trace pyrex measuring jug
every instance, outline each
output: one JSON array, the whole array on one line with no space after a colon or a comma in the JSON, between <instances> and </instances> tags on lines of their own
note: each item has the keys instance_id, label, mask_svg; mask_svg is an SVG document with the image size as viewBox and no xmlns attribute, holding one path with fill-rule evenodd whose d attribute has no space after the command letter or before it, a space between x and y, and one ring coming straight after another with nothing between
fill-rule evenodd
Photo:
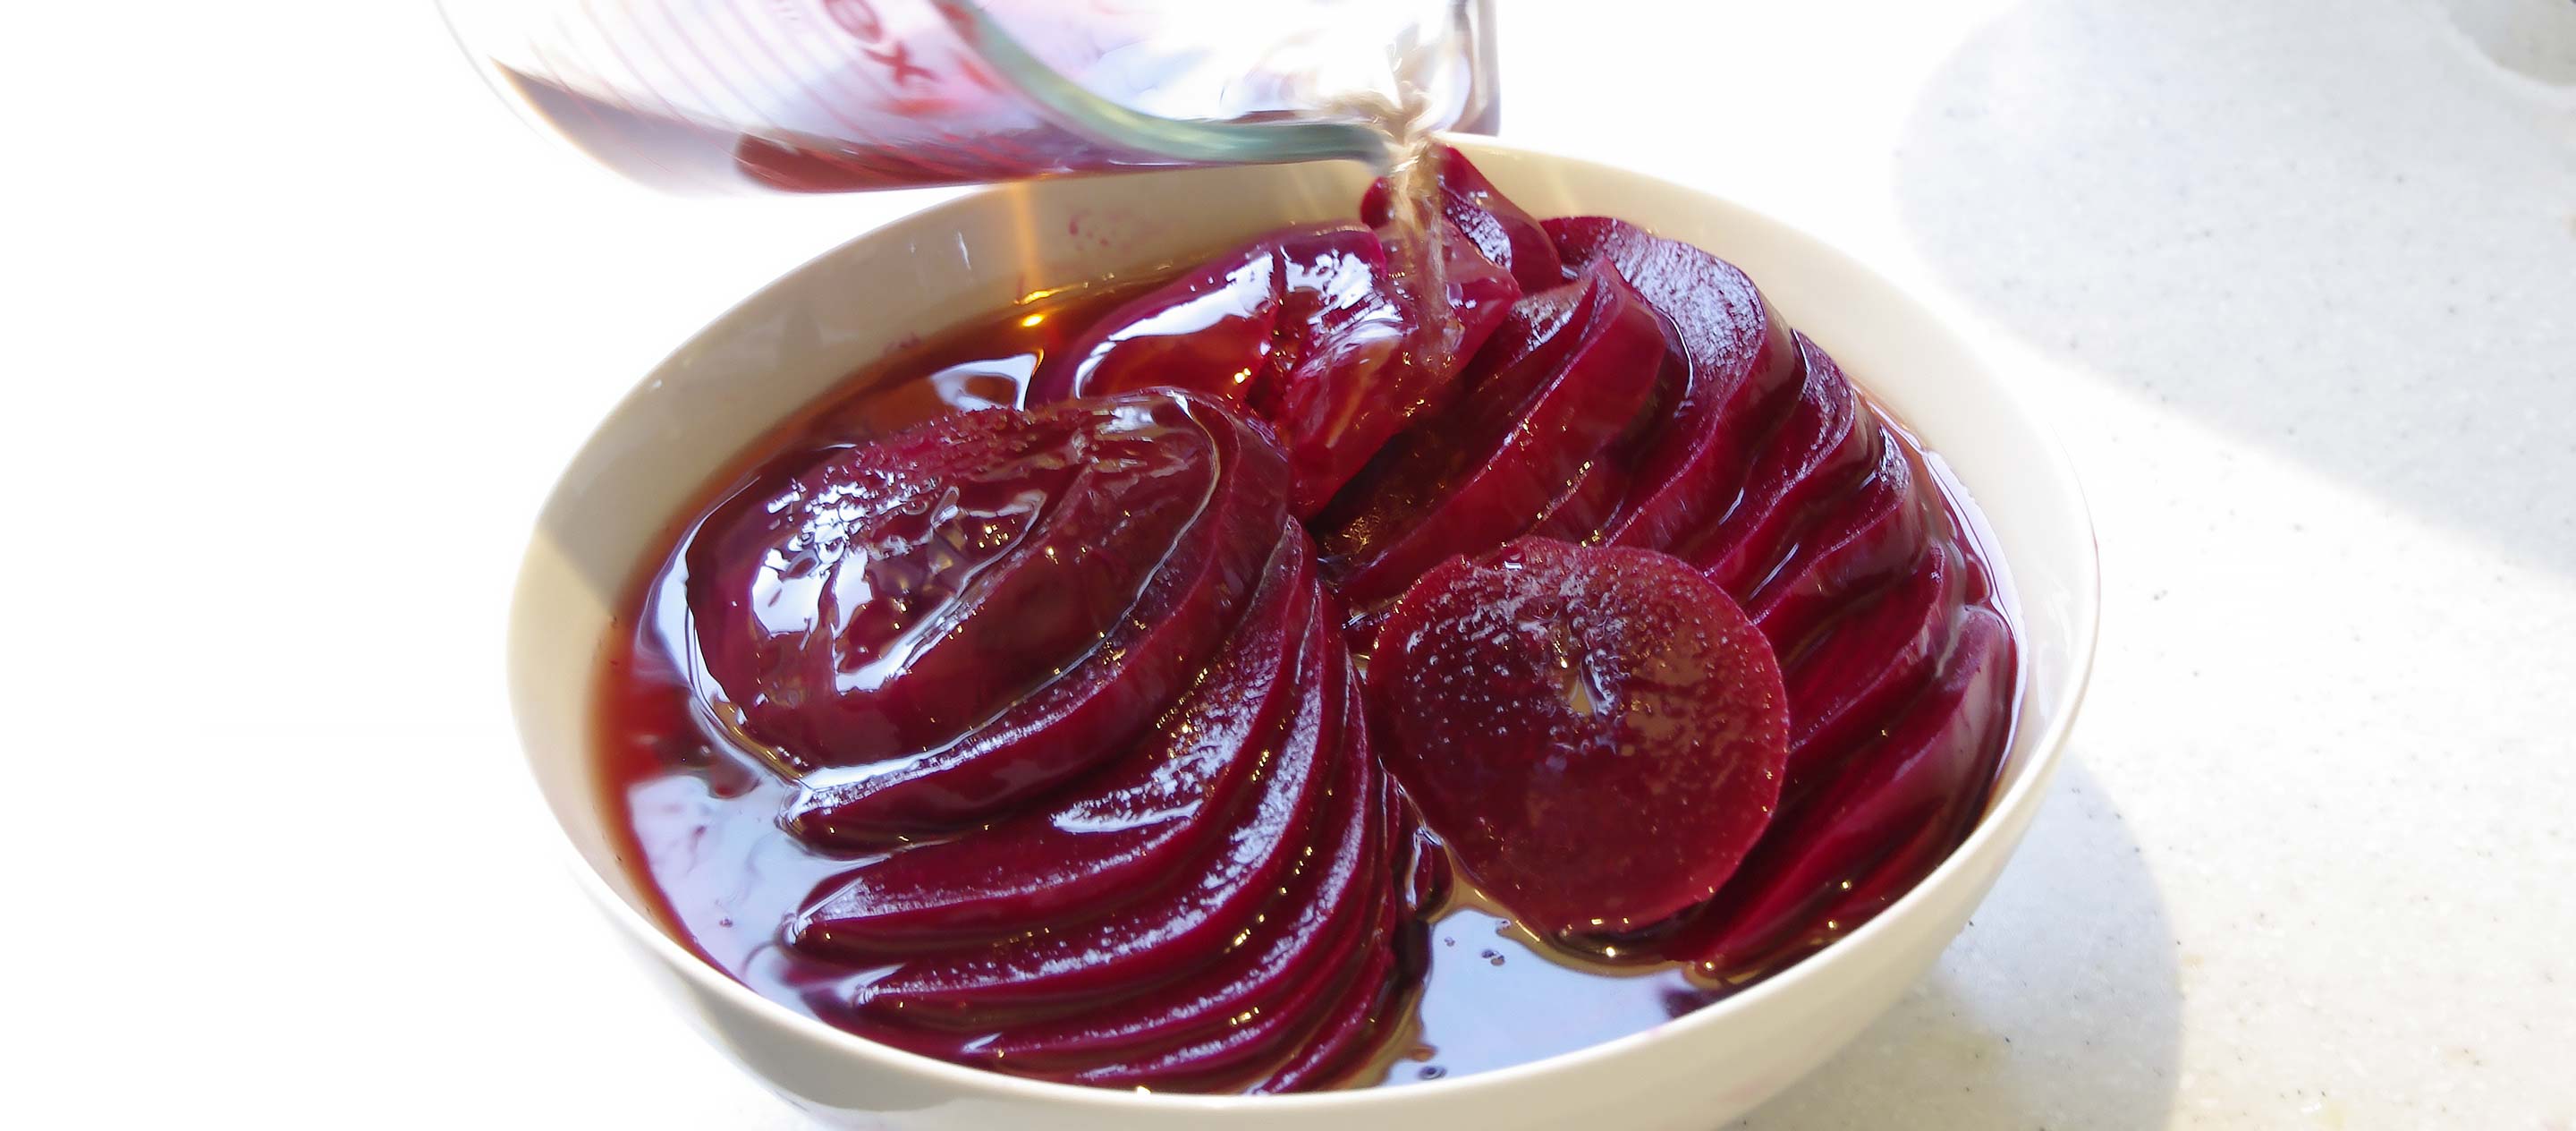
<instances>
[{"instance_id":1,"label":"pyrex measuring jug","mask_svg":"<svg viewBox=\"0 0 2576 1131\"><path fill-rule=\"evenodd\" d=\"M1385 163L1389 139L1440 128L1490 129L1495 112L1489 0L825 0L441 0L458 38L500 92L541 128L632 179L677 191L837 191L1007 180L1128 168L1345 158Z\"/></svg>"}]
</instances>

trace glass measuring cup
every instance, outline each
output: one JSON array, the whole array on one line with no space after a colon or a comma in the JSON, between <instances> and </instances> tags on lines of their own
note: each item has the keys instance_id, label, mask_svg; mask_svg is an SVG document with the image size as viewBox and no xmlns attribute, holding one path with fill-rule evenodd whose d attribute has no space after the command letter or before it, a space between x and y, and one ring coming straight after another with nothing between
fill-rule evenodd
<instances>
[{"instance_id":1,"label":"glass measuring cup","mask_svg":"<svg viewBox=\"0 0 2576 1131\"><path fill-rule=\"evenodd\" d=\"M1350 159L1387 164L1391 139L1447 128L1490 129L1494 113L1491 0L1269 0L1261 5L1189 0L441 0L457 37L503 97L539 127L629 178L674 191L842 191L994 181L1150 167Z\"/></svg>"}]
</instances>

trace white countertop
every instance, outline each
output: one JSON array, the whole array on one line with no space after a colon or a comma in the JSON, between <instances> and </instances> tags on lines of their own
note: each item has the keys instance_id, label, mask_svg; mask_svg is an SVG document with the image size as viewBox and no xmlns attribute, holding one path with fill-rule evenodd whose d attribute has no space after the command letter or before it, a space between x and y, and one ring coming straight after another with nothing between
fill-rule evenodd
<instances>
[{"instance_id":1,"label":"white countertop","mask_svg":"<svg viewBox=\"0 0 2576 1131\"><path fill-rule=\"evenodd\" d=\"M1989 337L2049 405L2089 481L2105 562L2107 620L2095 690L2054 797L1989 903L1931 976L1842 1057L1744 1124L1747 1128L2576 1127L2576 387L2576 19L2547 0L2001 0L1674 4L1505 0L1506 136L1637 166L1775 211L1911 281ZM520 769L499 684L501 614L524 531L555 468L635 375L733 299L834 241L937 196L705 202L655 198L543 148L477 87L427 6L314 2L267 6L44 5L11 17L0 77L14 121L4 273L10 362L0 453L13 487L7 572L18 797L8 821L11 1074L0 1122L33 1127L236 1112L287 1125L793 1126L794 1118L669 1015L575 896Z\"/></svg>"}]
</instances>

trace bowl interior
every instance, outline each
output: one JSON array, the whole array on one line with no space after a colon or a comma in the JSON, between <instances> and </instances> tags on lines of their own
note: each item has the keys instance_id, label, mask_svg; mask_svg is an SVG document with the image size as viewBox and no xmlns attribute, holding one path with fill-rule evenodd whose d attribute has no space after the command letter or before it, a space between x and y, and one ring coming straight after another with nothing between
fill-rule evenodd
<instances>
[{"instance_id":1,"label":"bowl interior","mask_svg":"<svg viewBox=\"0 0 2576 1131\"><path fill-rule=\"evenodd\" d=\"M1172 172L1002 187L953 201L835 248L752 297L692 338L619 404L572 462L545 507L520 581L511 630L511 690L530 764L550 807L601 883L625 906L611 910L633 932L659 931L614 853L588 768L592 656L665 523L704 480L775 422L857 370L916 341L1046 288L1164 268L1281 224L1352 216L1367 175L1347 165ZM2047 432L1959 338L1879 277L1812 239L1720 200L1622 170L1484 143L1461 143L1494 182L1535 215L1608 214L1705 248L1744 268L1788 319L1838 357L1849 374L1903 419L1954 472L1991 526L2019 612L2025 652L2022 722L1987 819L1951 861L1916 890L1949 886L1971 906L2028 820L2089 670L2096 604L2093 535L2070 470ZM1782 983L1823 980L1838 963L1867 961L1871 932L1896 932L1922 901L1910 896L1862 931L1764 986L1617 1045L1726 1022L1726 1015ZM1466 1087L1517 1068L1433 1085Z\"/></svg>"}]
</instances>

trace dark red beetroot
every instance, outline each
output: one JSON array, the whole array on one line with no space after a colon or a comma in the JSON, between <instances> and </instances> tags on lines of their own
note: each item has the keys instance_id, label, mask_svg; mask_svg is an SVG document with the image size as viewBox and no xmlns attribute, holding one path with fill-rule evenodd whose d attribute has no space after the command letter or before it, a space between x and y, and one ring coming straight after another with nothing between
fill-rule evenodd
<instances>
[{"instance_id":1,"label":"dark red beetroot","mask_svg":"<svg viewBox=\"0 0 2576 1131\"><path fill-rule=\"evenodd\" d=\"M1668 418L1636 458L1630 495L1603 532L1617 544L1662 548L1718 519L1740 486L1753 448L1797 391L1799 353L1787 327L1740 270L1697 247L1653 236L1625 222L1603 217L1569 217L1543 223L1570 271L1601 262L1613 266L1672 326L1689 363L1685 386L1669 399Z\"/></svg>"},{"instance_id":2,"label":"dark red beetroot","mask_svg":"<svg viewBox=\"0 0 2576 1131\"><path fill-rule=\"evenodd\" d=\"M1237 950L1203 974L1156 996L1190 1005L1198 1013L1192 1025L1114 1063L1088 1069L1073 1078L1080 1083L1114 1086L1177 1080L1194 1087L1242 1085L1276 1079L1283 1063L1301 1055L1301 1046L1340 1018L1353 994L1384 995L1399 986L1392 942L1403 909L1383 860L1383 820L1388 791L1381 776L1359 789L1337 789L1333 798L1345 838L1364 842L1364 851L1349 854L1354 879L1338 894L1289 888ZM1327 886L1342 874L1341 861L1301 860L1306 871L1328 871ZM1210 973L1232 984L1213 996L1197 992ZM1364 717L1354 693L1344 725L1364 729ZM1317 922L1325 929L1306 934L1296 928ZM1255 945L1267 932L1270 946ZM1324 902L1337 897L1346 907Z\"/></svg>"},{"instance_id":3,"label":"dark red beetroot","mask_svg":"<svg viewBox=\"0 0 2576 1131\"><path fill-rule=\"evenodd\" d=\"M1340 614L1316 581L1310 543L1293 528L1233 642L1158 734L1045 808L948 840L861 863L821 889L821 900L789 925L794 952L859 966L897 942L915 952L857 978L818 978L804 994L818 1016L916 1051L1028 1075L1107 1086L1223 1091L1263 1086L1303 1061L1312 1035L1353 1025L1350 1003L1397 1001L1410 972L1394 961L1392 937L1409 908L1414 827L1370 751L1358 679L1334 629ZM1336 1047L1364 1050L1377 1033L1372 1014ZM956 888L978 889L922 912L921 893L945 898ZM1042 890L1058 875L1079 894ZM1139 846L1159 852L1152 868L1140 866ZM1104 883L1104 866L1125 880L1126 891Z\"/></svg>"},{"instance_id":4,"label":"dark red beetroot","mask_svg":"<svg viewBox=\"0 0 2576 1131\"><path fill-rule=\"evenodd\" d=\"M1293 987L1321 979L1324 963L1364 945L1363 929L1392 881L1383 864L1389 855L1389 830L1381 815L1390 802L1380 775L1371 775L1366 799L1335 794L1335 830L1326 842L1336 846L1328 856L1302 860L1274 907L1266 911L1254 937L1201 970L1152 994L1066 1020L1006 1030L978 1051L1026 1071L1070 1070L1165 1052L1190 1042L1222 1035L1247 1009L1274 1013Z\"/></svg>"},{"instance_id":5,"label":"dark red beetroot","mask_svg":"<svg viewBox=\"0 0 2576 1131\"><path fill-rule=\"evenodd\" d=\"M1848 607L1826 630L1806 642L1783 665L1791 712L1790 758L1783 792L1794 795L1831 776L1835 758L1859 743L1920 689L1948 649L1956 617L1966 593L1958 552L1950 546L1928 546L1907 575Z\"/></svg>"},{"instance_id":6,"label":"dark red beetroot","mask_svg":"<svg viewBox=\"0 0 2576 1131\"><path fill-rule=\"evenodd\" d=\"M851 1004L880 1019L959 1030L987 1030L999 1024L1063 1016L1075 1010L1125 998L1181 977L1217 958L1261 915L1297 863L1304 859L1321 827L1326 789L1359 791L1373 768L1350 756L1343 732L1348 659L1319 604L1306 619L1292 678L1297 696L1281 730L1263 742L1239 747L1238 757L1263 761L1249 795L1239 800L1207 854L1161 876L1141 896L1079 923L908 961L860 988Z\"/></svg>"},{"instance_id":7,"label":"dark red beetroot","mask_svg":"<svg viewBox=\"0 0 2576 1131\"><path fill-rule=\"evenodd\" d=\"M1181 387L1219 396L1272 426L1289 456L1295 513L1310 516L1407 421L1448 404L1459 369L1500 321L1521 289L1462 236L1444 227L1436 240L1446 286L1435 310L1413 291L1416 282L1393 270L1380 234L1351 226L1283 232L1258 239L1110 313L1084 338L1044 361L1028 387L1028 403L1043 404L1069 397L1154 387Z\"/></svg>"},{"instance_id":8,"label":"dark red beetroot","mask_svg":"<svg viewBox=\"0 0 2576 1131\"><path fill-rule=\"evenodd\" d=\"M1926 551L1927 501L1917 493L1913 458L1903 445L1882 440L1878 464L1823 510L1782 559L1772 567L1745 602L1748 611L1771 639L1800 641L1811 628L1843 611L1857 593L1872 591Z\"/></svg>"},{"instance_id":9,"label":"dark red beetroot","mask_svg":"<svg viewBox=\"0 0 2576 1131\"><path fill-rule=\"evenodd\" d=\"M1294 663L1318 596L1302 536L1283 543L1235 634L1201 681L1144 740L1069 797L1021 812L974 835L888 855L845 872L788 926L788 936L809 951L853 957L981 941L1093 915L1141 894L1207 856L1261 763L1245 753L1275 741L1295 693Z\"/></svg>"},{"instance_id":10,"label":"dark red beetroot","mask_svg":"<svg viewBox=\"0 0 2576 1131\"><path fill-rule=\"evenodd\" d=\"M1785 804L1774 830L1712 906L1663 947L1667 954L1704 963L1729 976L1751 973L1847 933L1927 873L1974 823L1997 768L2016 690L2014 645L2008 625L1991 610L1973 607L1959 610L1950 648L1932 681L1884 723L1880 737L1848 755L1828 779L1811 783L1809 794Z\"/></svg>"},{"instance_id":11,"label":"dark red beetroot","mask_svg":"<svg viewBox=\"0 0 2576 1131\"><path fill-rule=\"evenodd\" d=\"M948 417L873 445L830 452L814 465L740 492L712 515L689 544L689 608L710 677L743 716L745 730L808 781L792 817L798 833L820 844L867 845L964 824L1055 785L1124 747L1194 679L1238 615L1284 526L1285 471L1274 448L1218 405L1192 397L1147 392L1026 413L995 409Z\"/></svg>"},{"instance_id":12,"label":"dark red beetroot","mask_svg":"<svg viewBox=\"0 0 2576 1131\"><path fill-rule=\"evenodd\" d=\"M1746 602L1798 544L1799 536L1827 509L1842 501L1878 462L1883 437L1875 419L1831 359L1800 334L1805 380L1787 417L1757 455L1743 489L1732 506L1712 528L1675 544L1673 552L1690 559L1717 583Z\"/></svg>"},{"instance_id":13,"label":"dark red beetroot","mask_svg":"<svg viewBox=\"0 0 2576 1131\"><path fill-rule=\"evenodd\" d=\"M1403 905L1389 899L1376 905L1378 915L1354 976L1337 984L1319 1023L1301 1033L1300 1047L1267 1080L1252 1089L1258 1092L1291 1092L1324 1086L1349 1071L1393 1021L1388 1010L1397 1003L1396 990L1405 980L1396 976L1400 952L1388 943L1402 930Z\"/></svg>"},{"instance_id":14,"label":"dark red beetroot","mask_svg":"<svg viewBox=\"0 0 2576 1131\"><path fill-rule=\"evenodd\" d=\"M1314 521L1328 570L1345 599L1363 609L1393 598L1422 573L1450 556L1485 553L1525 531L1576 489L1610 444L1624 434L1647 402L1664 364L1666 342L1657 317L1614 272L1596 267L1571 284L1523 299L1470 368L1459 406L1433 427L1400 435Z\"/></svg>"},{"instance_id":15,"label":"dark red beetroot","mask_svg":"<svg viewBox=\"0 0 2576 1131\"><path fill-rule=\"evenodd\" d=\"M1778 796L1788 723L1779 671L1769 646L1726 596L1676 559L1650 551L1583 547L1532 539L1515 542L1484 563L1459 558L1430 572L1400 601L1379 635L1370 675L1371 698L1386 728L1385 761L1480 886L1538 932L1561 935L1627 931L1656 923L1716 892L1765 827Z\"/></svg>"}]
</instances>

